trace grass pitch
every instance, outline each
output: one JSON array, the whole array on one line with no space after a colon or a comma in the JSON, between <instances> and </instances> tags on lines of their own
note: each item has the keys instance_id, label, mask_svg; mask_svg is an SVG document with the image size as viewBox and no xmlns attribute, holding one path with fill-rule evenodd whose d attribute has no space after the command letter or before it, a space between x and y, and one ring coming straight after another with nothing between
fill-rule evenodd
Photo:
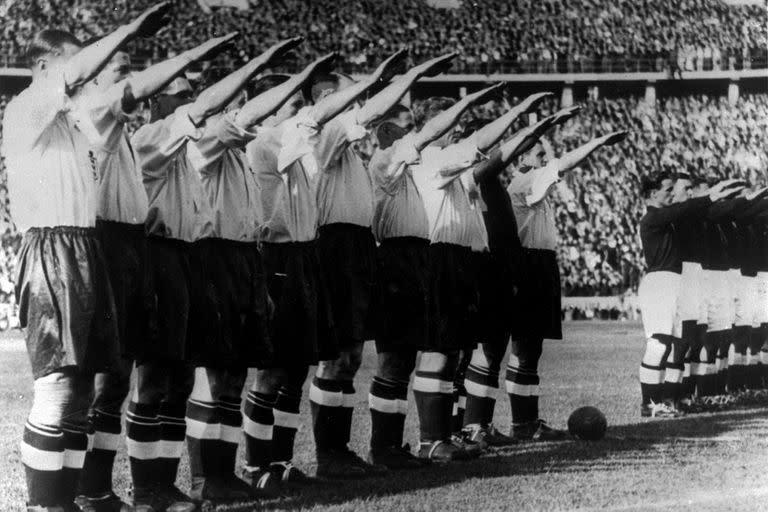
<instances>
[{"instance_id":1,"label":"grass pitch","mask_svg":"<svg viewBox=\"0 0 768 512\"><path fill-rule=\"evenodd\" d=\"M284 498L249 505L222 507L218 510L441 510L622 510L768 510L768 484L764 478L768 456L768 408L739 409L721 413L691 416L674 420L642 420L639 415L639 388L636 369L645 343L640 325L624 323L574 322L565 325L565 341L546 341L541 366L541 413L553 426L563 428L569 412L582 405L595 405L605 413L609 423L608 438L598 442L531 443L497 451L470 462L397 473L380 478L354 482L328 482ZM0 339L0 419L0 510L22 510L24 501L24 482L18 447L22 426L31 401L31 375L18 332ZM369 343L357 384L357 401L352 447L364 456L370 429L366 396L376 358ZM312 471L314 462L308 404L302 403L303 426L297 437L297 465ZM127 459L123 450L116 463L116 491L125 496L129 486ZM506 395L499 393L495 424L505 431L509 423L509 407ZM406 437L412 444L417 442L416 411L412 408L408 417ZM182 489L188 488L189 476L185 460L178 480Z\"/></svg>"}]
</instances>

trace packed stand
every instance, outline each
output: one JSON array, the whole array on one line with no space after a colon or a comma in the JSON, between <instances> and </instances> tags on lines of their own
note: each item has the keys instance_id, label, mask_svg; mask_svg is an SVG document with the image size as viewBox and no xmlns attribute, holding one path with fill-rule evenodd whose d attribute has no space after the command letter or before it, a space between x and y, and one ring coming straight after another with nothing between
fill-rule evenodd
<instances>
[{"instance_id":1,"label":"packed stand","mask_svg":"<svg viewBox=\"0 0 768 512\"><path fill-rule=\"evenodd\" d=\"M461 53L455 70L475 73L520 72L684 71L765 67L768 21L765 6L730 6L719 0L686 0L674 3L622 0L618 2L581 0L575 3L556 0L537 2L508 1L464 2L459 9L434 9L422 0L399 0L395 2L356 0L339 9L333 0L269 2L252 0L250 10L219 8L208 14L193 0L188 0L171 25L155 37L135 42L134 55L144 57L135 61L157 61L195 41L237 30L246 35L238 44L243 56L299 32L307 38L296 57L302 64L319 55L339 50L346 63L346 71L369 71L374 64L400 47L409 46L415 63L451 49ZM24 45L40 27L63 27L84 40L107 32L147 6L148 2L65 0L19 0L0 7L0 18L4 19L0 41L0 57L4 66L17 65L22 61Z\"/></svg>"},{"instance_id":2,"label":"packed stand","mask_svg":"<svg viewBox=\"0 0 768 512\"><path fill-rule=\"evenodd\" d=\"M629 140L612 152L599 153L582 165L581 170L568 174L557 187L555 204L560 241L558 248L564 294L573 296L618 295L635 290L644 268L638 231L638 222L645 208L637 191L640 177L661 170L686 170L694 175L744 177L751 183L764 183L768 157L761 150L768 142L768 95L746 95L732 108L726 98L703 95L660 99L654 111L639 97L591 100L580 103L582 110L579 116L557 131L551 140L555 156L586 142L595 134L626 127L630 130ZM490 120L502 109L500 104L476 109L472 115ZM558 105L553 101L542 106L542 115L553 112Z\"/></svg>"}]
</instances>

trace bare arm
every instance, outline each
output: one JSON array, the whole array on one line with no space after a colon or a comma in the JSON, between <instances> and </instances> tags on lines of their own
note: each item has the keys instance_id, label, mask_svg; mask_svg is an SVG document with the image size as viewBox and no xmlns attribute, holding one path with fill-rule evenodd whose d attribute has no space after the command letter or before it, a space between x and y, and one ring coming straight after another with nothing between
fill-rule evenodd
<instances>
[{"instance_id":1,"label":"bare arm","mask_svg":"<svg viewBox=\"0 0 768 512\"><path fill-rule=\"evenodd\" d=\"M274 60L300 43L303 38L298 37L283 41L274 45L239 69L202 92L191 106L189 110L190 119L198 126L207 118L220 111L230 102L252 77L267 66Z\"/></svg>"},{"instance_id":2,"label":"bare arm","mask_svg":"<svg viewBox=\"0 0 768 512\"><path fill-rule=\"evenodd\" d=\"M357 114L357 121L360 125L367 126L383 115L398 102L419 78L444 68L458 55L454 52L449 54L433 59L411 69L398 79L367 101ZM407 55L404 49L392 56L401 59Z\"/></svg>"},{"instance_id":3,"label":"bare arm","mask_svg":"<svg viewBox=\"0 0 768 512\"><path fill-rule=\"evenodd\" d=\"M552 93L545 92L531 95L522 102L492 122L487 124L478 130L473 134L474 140L478 148L481 152L487 151L497 143L517 118L524 113L527 112L546 97L552 95Z\"/></svg>"},{"instance_id":4,"label":"bare arm","mask_svg":"<svg viewBox=\"0 0 768 512\"><path fill-rule=\"evenodd\" d=\"M127 79L129 86L122 102L124 112L132 112L141 101L161 90L177 76L181 74L188 66L195 62L211 56L222 49L225 45L235 38L238 33L232 33L226 36L211 39L205 43L187 51L178 56L151 66Z\"/></svg>"},{"instance_id":5,"label":"bare arm","mask_svg":"<svg viewBox=\"0 0 768 512\"><path fill-rule=\"evenodd\" d=\"M323 125L331 119L345 110L355 101L364 94L375 84L384 77L388 77L401 61L404 54L402 50L391 56L379 65L377 69L368 77L340 91L333 93L317 102L313 109L313 117L318 125Z\"/></svg>"},{"instance_id":6,"label":"bare arm","mask_svg":"<svg viewBox=\"0 0 768 512\"><path fill-rule=\"evenodd\" d=\"M596 138L585 144L565 154L557 159L558 172L561 176L566 172L575 167L595 151L604 146L616 144L627 137L628 131L617 131L604 136Z\"/></svg>"},{"instance_id":7,"label":"bare arm","mask_svg":"<svg viewBox=\"0 0 768 512\"><path fill-rule=\"evenodd\" d=\"M148 9L134 21L121 27L98 41L82 49L67 61L64 70L65 81L69 92L78 86L88 81L98 74L101 69L124 44L136 37L145 37L153 34L167 23L166 15L171 6L169 2L162 2Z\"/></svg>"},{"instance_id":8,"label":"bare arm","mask_svg":"<svg viewBox=\"0 0 768 512\"><path fill-rule=\"evenodd\" d=\"M299 73L295 75L285 82L257 96L244 105L237 114L236 123L243 128L247 128L259 122L273 113L278 109L300 89L312 76L316 71L336 59L336 53L330 53L316 60L310 64Z\"/></svg>"},{"instance_id":9,"label":"bare arm","mask_svg":"<svg viewBox=\"0 0 768 512\"><path fill-rule=\"evenodd\" d=\"M472 105L488 99L492 95L501 88L503 84L496 84L472 94L468 95L451 107L447 109L428 121L418 133L414 136L414 144L419 152L444 134L457 123L463 113Z\"/></svg>"}]
</instances>

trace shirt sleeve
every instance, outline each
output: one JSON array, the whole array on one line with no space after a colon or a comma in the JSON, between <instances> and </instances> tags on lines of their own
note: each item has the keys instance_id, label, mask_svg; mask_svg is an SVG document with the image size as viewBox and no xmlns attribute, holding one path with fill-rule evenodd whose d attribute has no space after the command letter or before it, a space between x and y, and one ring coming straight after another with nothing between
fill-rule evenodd
<instances>
[{"instance_id":1,"label":"shirt sleeve","mask_svg":"<svg viewBox=\"0 0 768 512\"><path fill-rule=\"evenodd\" d=\"M8 105L4 116L3 145L3 153L8 158L23 157L38 145L45 142L44 137L46 132L60 113L67 112L72 108L72 103L66 92L66 84L63 72L41 83L33 84Z\"/></svg>"},{"instance_id":2,"label":"shirt sleeve","mask_svg":"<svg viewBox=\"0 0 768 512\"><path fill-rule=\"evenodd\" d=\"M189 157L194 169L201 173L222 157L228 149L242 149L257 136L258 131L244 129L235 122L237 112L230 112L226 114L209 120L203 129L201 136L194 144L190 145Z\"/></svg>"},{"instance_id":3,"label":"shirt sleeve","mask_svg":"<svg viewBox=\"0 0 768 512\"><path fill-rule=\"evenodd\" d=\"M377 149L374 153L369 164L369 168L372 175L378 184L382 187L386 189L389 184L393 183L400 177L407 166L416 164L420 162L420 155L414 143L414 136L407 135L400 139L386 149Z\"/></svg>"},{"instance_id":4,"label":"shirt sleeve","mask_svg":"<svg viewBox=\"0 0 768 512\"><path fill-rule=\"evenodd\" d=\"M309 109L304 108L295 116L289 119L283 123L277 167L279 172L283 172L292 164L298 160L301 160L307 164L314 160L314 147L318 141L318 135L319 131L317 123L311 115ZM314 164L315 169L318 166Z\"/></svg>"},{"instance_id":5,"label":"shirt sleeve","mask_svg":"<svg viewBox=\"0 0 768 512\"><path fill-rule=\"evenodd\" d=\"M132 144L143 173L150 176L165 172L166 165L189 140L199 140L203 132L193 124L189 116L187 108L181 107L164 119L143 126L133 135Z\"/></svg>"},{"instance_id":6,"label":"shirt sleeve","mask_svg":"<svg viewBox=\"0 0 768 512\"><path fill-rule=\"evenodd\" d=\"M368 133L366 129L357 123L358 108L356 108L339 115L332 119L323 126L319 134L318 142L314 149L316 158L322 172L338 168L338 164L344 150L353 142L363 139Z\"/></svg>"},{"instance_id":7,"label":"shirt sleeve","mask_svg":"<svg viewBox=\"0 0 768 512\"><path fill-rule=\"evenodd\" d=\"M82 122L77 122L78 126L95 146L104 151L114 150L123 132L124 124L130 120L130 115L123 110L123 99L127 90L130 86L129 81L123 81L114 85L104 92L84 97L82 103L82 112L87 117L81 121L87 121L88 127L84 126ZM94 133L89 136L88 131L92 128Z\"/></svg>"},{"instance_id":8,"label":"shirt sleeve","mask_svg":"<svg viewBox=\"0 0 768 512\"><path fill-rule=\"evenodd\" d=\"M559 167L556 159L546 165L545 167L529 171L532 175L530 189L525 199L528 206L532 206L544 199L553 185L559 181Z\"/></svg>"},{"instance_id":9,"label":"shirt sleeve","mask_svg":"<svg viewBox=\"0 0 768 512\"><path fill-rule=\"evenodd\" d=\"M471 178L471 173L465 172L471 169L480 161L487 157L480 151L472 139L466 139L456 144L453 144L442 149L435 157L432 164L435 170L436 178L438 182L437 187L442 189L457 178L461 178L466 186Z\"/></svg>"}]
</instances>

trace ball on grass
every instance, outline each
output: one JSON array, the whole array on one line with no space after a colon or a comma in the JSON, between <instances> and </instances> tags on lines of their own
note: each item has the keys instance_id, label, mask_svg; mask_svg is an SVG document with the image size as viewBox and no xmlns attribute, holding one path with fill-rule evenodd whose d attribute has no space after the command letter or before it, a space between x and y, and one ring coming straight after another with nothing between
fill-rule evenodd
<instances>
[{"instance_id":1,"label":"ball on grass","mask_svg":"<svg viewBox=\"0 0 768 512\"><path fill-rule=\"evenodd\" d=\"M568 420L568 429L570 434L576 439L593 441L603 439L607 428L607 421L605 416L598 408L591 406L585 406L577 409L571 414Z\"/></svg>"}]
</instances>

